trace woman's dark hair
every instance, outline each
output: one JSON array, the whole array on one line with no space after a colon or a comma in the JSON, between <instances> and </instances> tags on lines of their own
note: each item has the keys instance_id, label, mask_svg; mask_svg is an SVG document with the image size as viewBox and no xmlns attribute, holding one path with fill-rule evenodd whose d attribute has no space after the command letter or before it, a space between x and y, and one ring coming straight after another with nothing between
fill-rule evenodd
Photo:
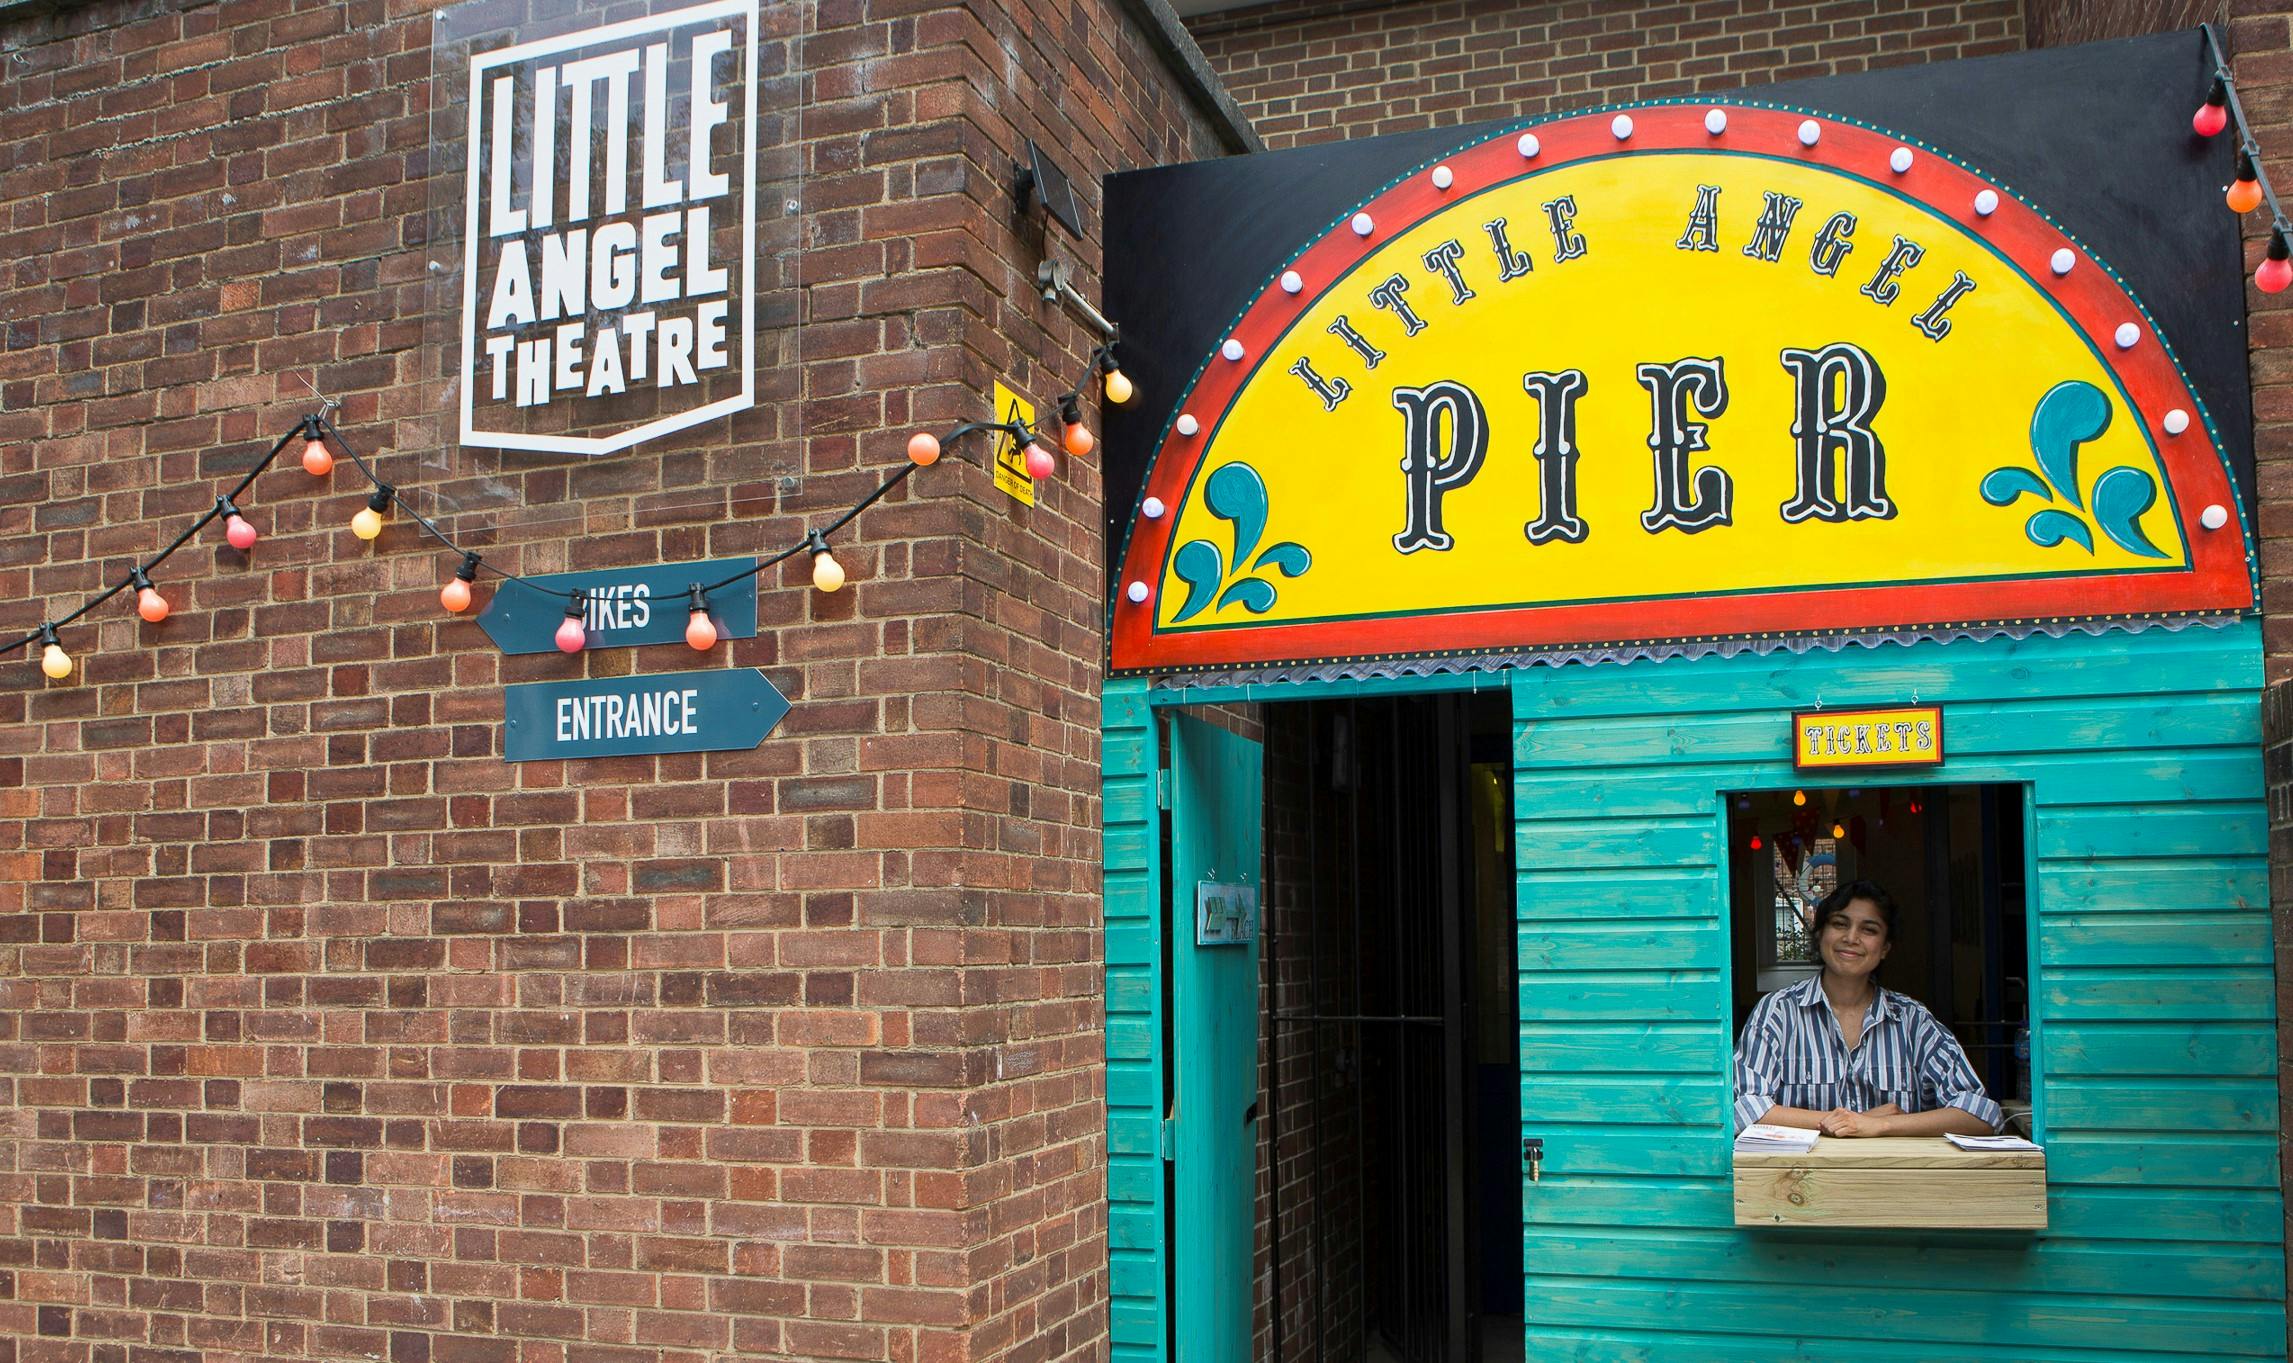
<instances>
[{"instance_id":1,"label":"woman's dark hair","mask_svg":"<svg viewBox=\"0 0 2293 1363\"><path fill-rule=\"evenodd\" d=\"M1898 908L1892 896L1875 882L1859 879L1837 887L1817 905L1813 922L1814 929L1818 934L1833 914L1844 909L1852 902L1859 899L1872 903L1877 909L1886 927L1887 939L1891 943L1897 939Z\"/></svg>"}]
</instances>

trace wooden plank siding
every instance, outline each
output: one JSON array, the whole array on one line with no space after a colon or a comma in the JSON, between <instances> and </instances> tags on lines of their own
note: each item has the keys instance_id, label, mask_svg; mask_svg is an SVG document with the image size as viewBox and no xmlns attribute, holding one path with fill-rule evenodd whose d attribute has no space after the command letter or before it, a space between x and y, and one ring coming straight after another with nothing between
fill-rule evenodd
<instances>
[{"instance_id":1,"label":"wooden plank siding","mask_svg":"<svg viewBox=\"0 0 2293 1363\"><path fill-rule=\"evenodd\" d=\"M1158 744L1146 686L1136 680L1110 680L1103 698L1103 780L1109 1237L1109 1326L1112 1363L1143 1363L1168 1357L1165 1167L1161 1151L1161 1125L1164 1112L1161 819L1156 786L1159 764Z\"/></svg>"},{"instance_id":2,"label":"wooden plank siding","mask_svg":"<svg viewBox=\"0 0 2293 1363\"><path fill-rule=\"evenodd\" d=\"M1525 1245L1528 1357L1579 1360L1967 1359L2120 1362L2139 1358L2284 1359L2285 1266L2277 1150L2277 1059L2260 740L2261 648L2255 624L2228 627L1522 671L1513 673L1523 1132L1545 1141L1544 1179L1528 1188ZM2048 1229L2040 1232L1736 1229L1731 1217L1729 948L1722 791L1874 782L2023 784L2032 866L2036 1119L2049 1156ZM1945 705L1948 764L1917 776L1795 777L1786 745L1790 710L1918 701Z\"/></svg>"}]
</instances>

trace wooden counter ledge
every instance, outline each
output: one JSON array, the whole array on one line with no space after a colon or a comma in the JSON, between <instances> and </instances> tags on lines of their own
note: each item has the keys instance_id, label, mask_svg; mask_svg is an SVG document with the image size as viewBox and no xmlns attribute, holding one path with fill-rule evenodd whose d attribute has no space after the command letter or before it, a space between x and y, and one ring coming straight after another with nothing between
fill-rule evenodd
<instances>
[{"instance_id":1,"label":"wooden counter ledge","mask_svg":"<svg viewBox=\"0 0 2293 1363\"><path fill-rule=\"evenodd\" d=\"M1739 1153L1734 1156L1735 1223L1740 1226L1905 1227L1945 1229L2043 1229L2046 1225L2046 1180L2044 1151L1971 1152L1958 1150L1941 1137L1825 1138L1807 1153Z\"/></svg>"}]
</instances>

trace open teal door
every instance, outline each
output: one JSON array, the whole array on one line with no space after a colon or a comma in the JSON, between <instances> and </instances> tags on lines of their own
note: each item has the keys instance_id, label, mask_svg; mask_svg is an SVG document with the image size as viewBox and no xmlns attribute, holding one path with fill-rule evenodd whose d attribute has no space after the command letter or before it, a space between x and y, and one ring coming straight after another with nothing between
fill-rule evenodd
<instances>
[{"instance_id":1,"label":"open teal door","mask_svg":"<svg viewBox=\"0 0 2293 1363\"><path fill-rule=\"evenodd\" d=\"M1173 715L1171 733L1171 872L1169 955L1172 989L1172 1260L1174 1357L1187 1363L1248 1363L1251 1348L1256 1146L1258 1018L1258 896L1260 885L1262 768L1260 744L1183 715Z\"/></svg>"}]
</instances>

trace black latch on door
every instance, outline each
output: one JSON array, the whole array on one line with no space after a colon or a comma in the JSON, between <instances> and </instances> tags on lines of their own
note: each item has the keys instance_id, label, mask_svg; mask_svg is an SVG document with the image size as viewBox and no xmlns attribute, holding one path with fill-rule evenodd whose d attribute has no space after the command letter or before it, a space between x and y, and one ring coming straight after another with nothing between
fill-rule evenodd
<instances>
[{"instance_id":1,"label":"black latch on door","mask_svg":"<svg viewBox=\"0 0 2293 1363\"><path fill-rule=\"evenodd\" d=\"M1522 1158L1532 1183L1540 1181L1544 1144L1541 1138L1524 1138L1522 1142Z\"/></svg>"}]
</instances>

